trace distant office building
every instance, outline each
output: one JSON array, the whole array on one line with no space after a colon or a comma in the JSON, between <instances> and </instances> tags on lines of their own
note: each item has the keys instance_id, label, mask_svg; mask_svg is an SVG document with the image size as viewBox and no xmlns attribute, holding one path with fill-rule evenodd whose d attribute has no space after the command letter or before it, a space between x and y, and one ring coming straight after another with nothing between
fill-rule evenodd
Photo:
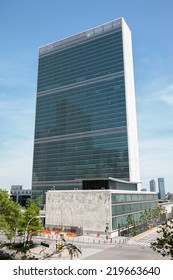
<instances>
[{"instance_id":1,"label":"distant office building","mask_svg":"<svg viewBox=\"0 0 173 280\"><path fill-rule=\"evenodd\" d=\"M23 189L23 186L21 185L13 185L11 186L10 195L13 200L14 201L19 203L20 205L24 207L26 204L26 200L30 198L31 198L31 189Z\"/></svg>"},{"instance_id":2,"label":"distant office building","mask_svg":"<svg viewBox=\"0 0 173 280\"><path fill-rule=\"evenodd\" d=\"M21 191L23 189L23 185L12 185L11 187L11 191Z\"/></svg>"},{"instance_id":3,"label":"distant office building","mask_svg":"<svg viewBox=\"0 0 173 280\"><path fill-rule=\"evenodd\" d=\"M156 183L154 179L153 178L150 182L150 191L152 192L156 192Z\"/></svg>"},{"instance_id":4,"label":"distant office building","mask_svg":"<svg viewBox=\"0 0 173 280\"><path fill-rule=\"evenodd\" d=\"M166 198L165 189L164 178L158 178L158 183L159 195L159 199L165 199Z\"/></svg>"},{"instance_id":5,"label":"distant office building","mask_svg":"<svg viewBox=\"0 0 173 280\"><path fill-rule=\"evenodd\" d=\"M83 182L87 179L101 189L106 179L108 185L109 177L127 181L140 182L139 167L135 96L131 38L131 33L123 18L120 18L73 36L39 48L39 57L36 112L35 133L33 167L32 192L33 198L40 196L45 197L45 192L50 189L63 190L84 189Z\"/></svg>"}]
</instances>

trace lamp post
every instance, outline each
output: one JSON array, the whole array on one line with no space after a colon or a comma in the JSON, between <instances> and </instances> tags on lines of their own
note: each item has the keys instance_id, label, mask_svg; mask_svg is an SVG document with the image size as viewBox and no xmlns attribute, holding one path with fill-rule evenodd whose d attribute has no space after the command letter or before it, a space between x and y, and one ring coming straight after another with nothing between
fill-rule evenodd
<instances>
[{"instance_id":1,"label":"lamp post","mask_svg":"<svg viewBox=\"0 0 173 280\"><path fill-rule=\"evenodd\" d=\"M24 247L26 245L26 241L28 228L31 221L35 218L43 218L46 216L40 216L42 215L38 216L33 216L28 222L26 226L25 234L24 239Z\"/></svg>"}]
</instances>

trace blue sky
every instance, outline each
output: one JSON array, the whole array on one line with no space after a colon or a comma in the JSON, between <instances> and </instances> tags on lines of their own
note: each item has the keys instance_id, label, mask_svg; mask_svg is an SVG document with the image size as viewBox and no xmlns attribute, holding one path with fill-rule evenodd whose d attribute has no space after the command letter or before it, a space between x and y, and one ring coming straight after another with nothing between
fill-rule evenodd
<instances>
[{"instance_id":1,"label":"blue sky","mask_svg":"<svg viewBox=\"0 0 173 280\"><path fill-rule=\"evenodd\" d=\"M21 184L26 188L31 188L34 130L38 56L38 48L44 45L85 30L123 16L132 32L136 96L138 129L140 164L142 187L149 189L149 180L164 176L165 180L166 191L173 192L173 18L172 14L173 8L173 0L109 0L105 1L97 0L32 0L28 1L20 0L0 0L0 132L0 187L9 189L12 184Z\"/></svg>"}]
</instances>

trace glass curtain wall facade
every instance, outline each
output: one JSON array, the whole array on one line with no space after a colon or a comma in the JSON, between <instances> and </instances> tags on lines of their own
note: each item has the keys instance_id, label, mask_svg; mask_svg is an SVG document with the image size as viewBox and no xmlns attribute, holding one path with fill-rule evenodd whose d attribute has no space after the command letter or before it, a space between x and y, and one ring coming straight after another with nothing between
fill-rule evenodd
<instances>
[{"instance_id":1,"label":"glass curtain wall facade","mask_svg":"<svg viewBox=\"0 0 173 280\"><path fill-rule=\"evenodd\" d=\"M105 178L112 177L130 181L131 177L130 154L127 109L127 101L126 90L127 84L125 74L125 62L122 18L71 37L40 48L39 57L37 94L34 149L33 168L32 193L33 197L44 195L45 191L49 189L68 189L81 188L81 184L74 180L82 178Z\"/></svg>"},{"instance_id":2,"label":"glass curtain wall facade","mask_svg":"<svg viewBox=\"0 0 173 280\"><path fill-rule=\"evenodd\" d=\"M164 178L158 178L158 182L159 194L159 199L165 199L166 197L165 191L165 187Z\"/></svg>"},{"instance_id":3,"label":"glass curtain wall facade","mask_svg":"<svg viewBox=\"0 0 173 280\"><path fill-rule=\"evenodd\" d=\"M135 222L139 221L142 212L146 210L152 209L156 209L158 206L158 198L157 194L148 193L144 194L144 193L129 194L125 193L117 194L112 193L111 195L112 205L112 230L125 226L127 223L127 217L130 213L135 221Z\"/></svg>"},{"instance_id":4,"label":"glass curtain wall facade","mask_svg":"<svg viewBox=\"0 0 173 280\"><path fill-rule=\"evenodd\" d=\"M152 192L156 192L156 183L154 179L153 178L150 182L150 191Z\"/></svg>"}]
</instances>

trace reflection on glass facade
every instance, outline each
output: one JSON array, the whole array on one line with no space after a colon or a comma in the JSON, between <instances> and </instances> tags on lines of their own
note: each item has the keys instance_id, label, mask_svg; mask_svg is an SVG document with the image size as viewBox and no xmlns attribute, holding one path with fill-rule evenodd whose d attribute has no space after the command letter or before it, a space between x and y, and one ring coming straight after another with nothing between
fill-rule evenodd
<instances>
[{"instance_id":1,"label":"reflection on glass facade","mask_svg":"<svg viewBox=\"0 0 173 280\"><path fill-rule=\"evenodd\" d=\"M147 193L146 194L142 193L140 194L139 192L135 194L127 193L116 194L114 193L111 194L112 200L112 229L114 230L118 228L122 227L126 225L126 220L128 215L131 214L133 217L135 221L139 221L141 213L145 210L156 208L157 208L158 204L158 198L157 194Z\"/></svg>"},{"instance_id":2,"label":"reflection on glass facade","mask_svg":"<svg viewBox=\"0 0 173 280\"><path fill-rule=\"evenodd\" d=\"M87 31L41 48L39 54L37 95L34 150L32 192L33 196L38 196L43 195L47 189L67 189L82 188L82 184L74 180L82 178L106 178L111 177L126 180L130 180L127 124L125 83L122 27L121 20L117 20L97 28Z\"/></svg>"}]
</instances>

